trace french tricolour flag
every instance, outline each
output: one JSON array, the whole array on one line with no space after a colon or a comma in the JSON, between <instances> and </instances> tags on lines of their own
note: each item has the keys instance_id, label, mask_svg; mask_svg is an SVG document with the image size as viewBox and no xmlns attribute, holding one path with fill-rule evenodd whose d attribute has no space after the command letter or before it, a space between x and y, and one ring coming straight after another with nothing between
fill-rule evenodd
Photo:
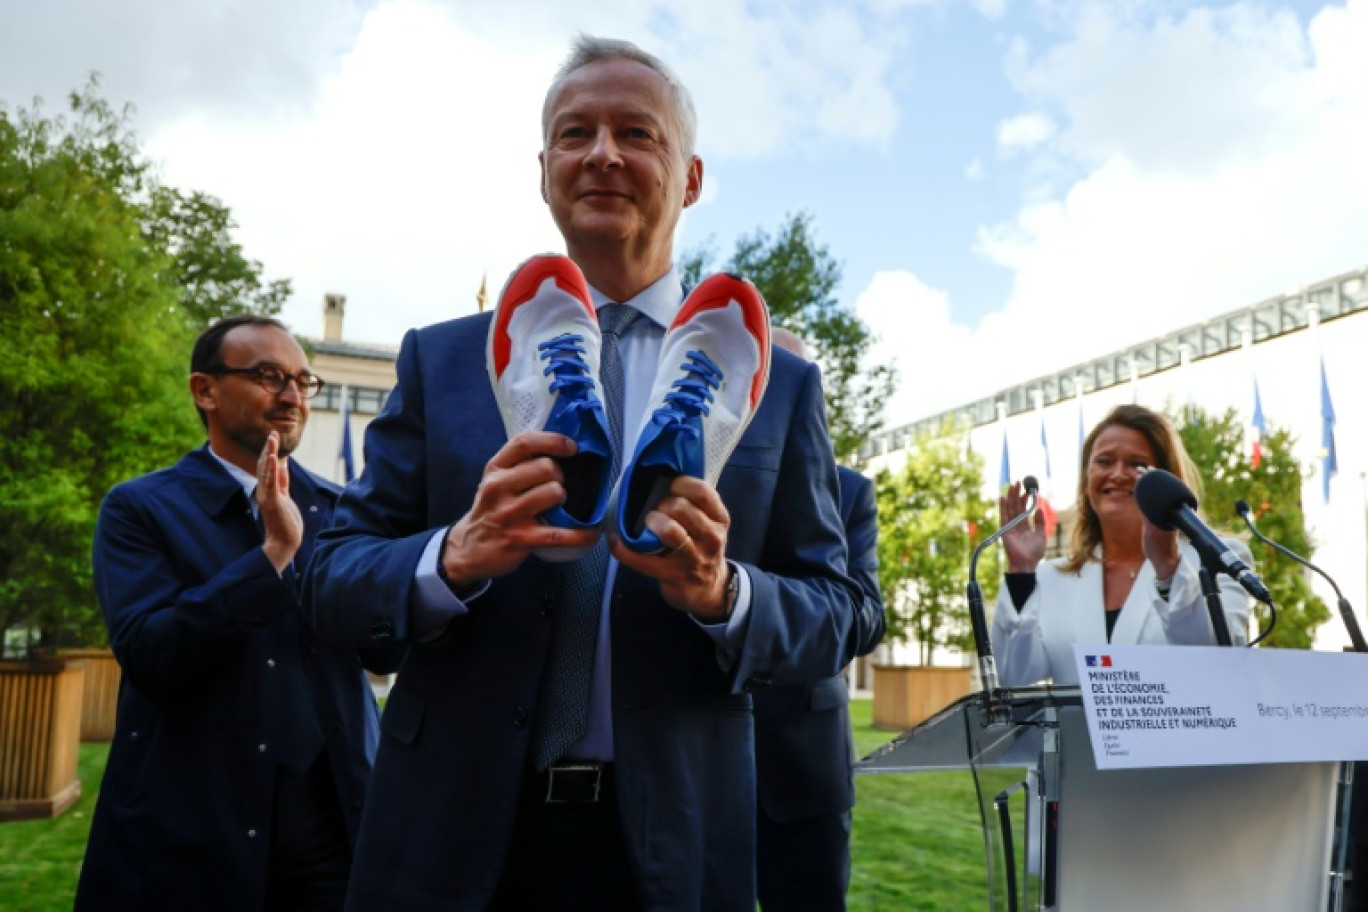
<instances>
[{"instance_id":1,"label":"french tricolour flag","mask_svg":"<svg viewBox=\"0 0 1368 912\"><path fill-rule=\"evenodd\" d=\"M1258 469L1262 463L1263 455L1262 440L1266 432L1266 425L1257 378L1254 378L1254 404L1251 422L1251 440L1250 463L1251 469Z\"/></svg>"},{"instance_id":2,"label":"french tricolour flag","mask_svg":"<svg viewBox=\"0 0 1368 912\"><path fill-rule=\"evenodd\" d=\"M1108 655L1085 655L1086 666L1090 667L1112 667L1112 658Z\"/></svg>"}]
</instances>

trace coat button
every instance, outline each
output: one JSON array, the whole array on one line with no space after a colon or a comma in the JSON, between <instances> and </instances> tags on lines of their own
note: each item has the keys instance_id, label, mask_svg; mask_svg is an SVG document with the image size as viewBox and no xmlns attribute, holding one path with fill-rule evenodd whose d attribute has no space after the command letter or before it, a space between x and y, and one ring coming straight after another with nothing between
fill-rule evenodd
<instances>
[{"instance_id":1,"label":"coat button","mask_svg":"<svg viewBox=\"0 0 1368 912\"><path fill-rule=\"evenodd\" d=\"M316 505L311 505L308 510L312 513L317 513L318 509Z\"/></svg>"},{"instance_id":2,"label":"coat button","mask_svg":"<svg viewBox=\"0 0 1368 912\"><path fill-rule=\"evenodd\" d=\"M517 705L513 714L514 725L520 728L526 726L528 719L528 714L526 710L522 705Z\"/></svg>"},{"instance_id":3,"label":"coat button","mask_svg":"<svg viewBox=\"0 0 1368 912\"><path fill-rule=\"evenodd\" d=\"M129 740L136 742L139 738L139 734L136 730L129 733Z\"/></svg>"},{"instance_id":4,"label":"coat button","mask_svg":"<svg viewBox=\"0 0 1368 912\"><path fill-rule=\"evenodd\" d=\"M266 664L268 668L272 668L276 667L276 661L272 658L267 658Z\"/></svg>"},{"instance_id":5,"label":"coat button","mask_svg":"<svg viewBox=\"0 0 1368 912\"><path fill-rule=\"evenodd\" d=\"M248 829L247 834L248 838L254 839L256 837L257 833L256 829Z\"/></svg>"},{"instance_id":6,"label":"coat button","mask_svg":"<svg viewBox=\"0 0 1368 912\"><path fill-rule=\"evenodd\" d=\"M265 753L267 750L267 746L264 742L258 745L258 749L259 753Z\"/></svg>"}]
</instances>

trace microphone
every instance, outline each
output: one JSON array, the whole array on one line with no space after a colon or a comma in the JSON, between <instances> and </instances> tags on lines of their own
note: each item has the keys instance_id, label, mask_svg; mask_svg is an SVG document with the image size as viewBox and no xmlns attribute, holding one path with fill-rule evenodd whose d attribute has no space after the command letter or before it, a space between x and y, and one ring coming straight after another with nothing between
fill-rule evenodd
<instances>
[{"instance_id":1,"label":"microphone","mask_svg":"<svg viewBox=\"0 0 1368 912\"><path fill-rule=\"evenodd\" d=\"M1271 595L1262 582L1196 514L1197 501L1193 493L1179 478L1162 469L1152 468L1141 476L1135 485L1133 495L1140 512L1155 526L1166 531L1178 530L1184 533L1207 567L1227 574L1236 580L1254 598L1266 604L1272 604Z\"/></svg>"},{"instance_id":2,"label":"microphone","mask_svg":"<svg viewBox=\"0 0 1368 912\"><path fill-rule=\"evenodd\" d=\"M1355 652L1363 653L1368 652L1368 642L1365 641L1351 606L1333 579L1318 566L1303 558L1284 546L1263 535L1255 526L1250 514L1250 505L1242 499L1236 502L1236 513L1242 518L1252 534L1258 539L1296 562L1312 570L1328 582L1334 591L1337 598L1339 612Z\"/></svg>"},{"instance_id":3,"label":"microphone","mask_svg":"<svg viewBox=\"0 0 1368 912\"><path fill-rule=\"evenodd\" d=\"M1021 483L1028 499L1026 510L1001 527L976 547L971 556L967 597L970 617L979 664L980 676L983 691L990 693L999 689L999 682L988 629L982 593L976 577L977 563L982 552L1019 524L1029 519L1036 511L1039 487L1035 476L1026 476Z\"/></svg>"}]
</instances>

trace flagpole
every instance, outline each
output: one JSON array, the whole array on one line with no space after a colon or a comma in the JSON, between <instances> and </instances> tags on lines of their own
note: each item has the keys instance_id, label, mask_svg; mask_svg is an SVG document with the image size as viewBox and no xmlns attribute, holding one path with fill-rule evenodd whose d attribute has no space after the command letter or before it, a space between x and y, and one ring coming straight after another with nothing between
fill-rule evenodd
<instances>
[{"instance_id":1,"label":"flagpole","mask_svg":"<svg viewBox=\"0 0 1368 912\"><path fill-rule=\"evenodd\" d=\"M1305 303L1308 329L1312 334L1313 344L1318 359L1321 408L1321 460L1323 505L1328 506L1332 478L1338 473L1338 463L1334 432L1337 421L1329 388L1319 328L1320 316L1319 305L1308 299Z\"/></svg>"},{"instance_id":2,"label":"flagpole","mask_svg":"<svg viewBox=\"0 0 1368 912\"><path fill-rule=\"evenodd\" d=\"M1043 472L1041 476L1044 489L1052 493L1051 482L1052 473L1051 469L1047 430L1046 428L1043 390L1034 390L1033 395L1035 407L1039 422L1040 443L1043 457Z\"/></svg>"},{"instance_id":3,"label":"flagpole","mask_svg":"<svg viewBox=\"0 0 1368 912\"><path fill-rule=\"evenodd\" d=\"M1257 365L1253 351L1253 333L1251 328L1247 328L1242 331L1242 347L1251 376L1253 392L1253 404L1250 422L1246 428L1249 438L1249 464L1251 469L1258 469L1262 463L1263 455L1263 440L1266 434L1266 423L1262 405L1258 380Z\"/></svg>"},{"instance_id":4,"label":"flagpole","mask_svg":"<svg viewBox=\"0 0 1368 912\"><path fill-rule=\"evenodd\" d=\"M338 459L342 466L342 481L347 484L354 480L354 467L350 429L350 396L348 384L343 384L341 388L341 429Z\"/></svg>"},{"instance_id":5,"label":"flagpole","mask_svg":"<svg viewBox=\"0 0 1368 912\"><path fill-rule=\"evenodd\" d=\"M1179 355L1180 363L1178 375L1180 384L1184 387L1186 392L1184 406L1184 424L1190 424L1193 420L1194 404L1190 368L1192 357L1192 347L1185 343L1179 345Z\"/></svg>"},{"instance_id":6,"label":"flagpole","mask_svg":"<svg viewBox=\"0 0 1368 912\"><path fill-rule=\"evenodd\" d=\"M996 404L998 421L1002 431L1002 449L1001 454L999 491L1004 489L1011 484L1011 476L1007 426L1007 404L999 400Z\"/></svg>"},{"instance_id":7,"label":"flagpole","mask_svg":"<svg viewBox=\"0 0 1368 912\"><path fill-rule=\"evenodd\" d=\"M1082 459L1083 446L1086 438L1085 428L1082 373L1074 375L1075 394L1078 428L1076 453L1078 477L1082 477L1084 470Z\"/></svg>"}]
</instances>

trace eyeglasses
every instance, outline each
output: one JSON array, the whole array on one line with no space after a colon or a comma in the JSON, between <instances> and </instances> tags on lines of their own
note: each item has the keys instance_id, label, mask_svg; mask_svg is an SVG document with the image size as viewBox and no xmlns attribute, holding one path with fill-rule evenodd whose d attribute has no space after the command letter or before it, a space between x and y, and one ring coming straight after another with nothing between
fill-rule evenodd
<instances>
[{"instance_id":1,"label":"eyeglasses","mask_svg":"<svg viewBox=\"0 0 1368 912\"><path fill-rule=\"evenodd\" d=\"M304 399L313 399L323 388L326 382L320 377L304 370L297 374L290 374L277 367L271 366L259 366L247 368L219 367L205 372L213 376L230 375L239 375L250 377L266 390L277 395L283 393L289 383L293 382Z\"/></svg>"}]
</instances>

